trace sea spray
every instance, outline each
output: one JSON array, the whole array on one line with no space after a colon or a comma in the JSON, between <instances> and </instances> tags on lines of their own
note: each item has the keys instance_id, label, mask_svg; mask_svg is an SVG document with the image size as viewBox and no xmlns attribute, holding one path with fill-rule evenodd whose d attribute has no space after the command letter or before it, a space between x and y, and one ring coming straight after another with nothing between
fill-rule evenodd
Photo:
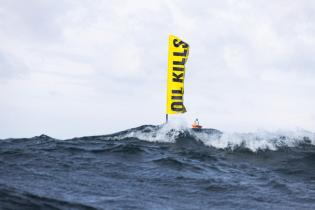
<instances>
[{"instance_id":1,"label":"sea spray","mask_svg":"<svg viewBox=\"0 0 315 210\"><path fill-rule=\"evenodd\" d=\"M154 126L149 125L145 126L142 126L137 129L131 129L122 134L118 133L118 134L109 135L106 139L114 140L121 140L127 138L135 138L141 140L153 142L164 142L173 143L181 140L181 138L189 137L194 140L202 142L204 145L220 149L232 149L243 147L248 149L254 152L258 150L276 150L282 147L293 147L303 143L307 143L315 145L315 134L311 132L302 129L290 130L265 131L261 130L249 133L241 133L221 132L214 129L209 131L209 129L196 130L189 128L185 122L177 122Z\"/></svg>"}]
</instances>

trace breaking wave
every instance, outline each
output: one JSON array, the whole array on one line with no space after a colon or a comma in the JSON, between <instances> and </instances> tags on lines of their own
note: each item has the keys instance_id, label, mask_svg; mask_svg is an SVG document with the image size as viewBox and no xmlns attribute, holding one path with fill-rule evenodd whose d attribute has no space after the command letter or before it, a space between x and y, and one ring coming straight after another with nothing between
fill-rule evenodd
<instances>
[{"instance_id":1,"label":"breaking wave","mask_svg":"<svg viewBox=\"0 0 315 210\"><path fill-rule=\"evenodd\" d=\"M282 147L294 147L304 145L315 145L315 133L300 129L288 131L283 130L275 131L261 131L245 133L234 133L224 132L214 129L210 129L194 130L188 127L165 124L157 126L151 125L145 125L135 128L109 135L98 137L105 140L122 140L128 138L134 138L145 141L154 142L160 142L173 143L177 141L185 140L189 139L195 141L201 142L206 146L213 147L219 149L229 149L233 150L241 148L246 148L254 152L261 150L276 150Z\"/></svg>"}]
</instances>

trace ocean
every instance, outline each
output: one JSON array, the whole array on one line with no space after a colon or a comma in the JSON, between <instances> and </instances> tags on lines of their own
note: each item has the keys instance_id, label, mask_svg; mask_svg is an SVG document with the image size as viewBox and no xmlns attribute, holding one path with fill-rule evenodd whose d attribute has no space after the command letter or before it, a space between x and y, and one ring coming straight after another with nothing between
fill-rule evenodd
<instances>
[{"instance_id":1,"label":"ocean","mask_svg":"<svg viewBox=\"0 0 315 210\"><path fill-rule=\"evenodd\" d=\"M44 135L31 138L7 139L0 140L0 210L20 210L36 209L50 210L92 209L150 209L163 210L224 209L315 209L315 133L302 130L281 132L227 133L212 129L206 129L197 131L186 128L176 129L165 126L144 125L139 127L109 135L82 137L64 140L60 140Z\"/></svg>"}]
</instances>

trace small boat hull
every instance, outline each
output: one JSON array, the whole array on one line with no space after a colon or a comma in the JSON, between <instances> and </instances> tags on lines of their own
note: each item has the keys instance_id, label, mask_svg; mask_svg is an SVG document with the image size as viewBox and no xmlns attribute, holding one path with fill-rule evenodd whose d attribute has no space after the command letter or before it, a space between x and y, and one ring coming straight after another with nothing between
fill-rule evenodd
<instances>
[{"instance_id":1,"label":"small boat hull","mask_svg":"<svg viewBox=\"0 0 315 210\"><path fill-rule=\"evenodd\" d=\"M202 129L202 126L200 125L193 124L192 127L194 129Z\"/></svg>"}]
</instances>

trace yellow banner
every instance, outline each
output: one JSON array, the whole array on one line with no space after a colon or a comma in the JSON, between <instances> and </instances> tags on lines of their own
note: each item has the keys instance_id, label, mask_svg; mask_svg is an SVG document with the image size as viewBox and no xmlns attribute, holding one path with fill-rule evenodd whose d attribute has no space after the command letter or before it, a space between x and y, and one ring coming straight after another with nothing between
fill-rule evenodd
<instances>
[{"instance_id":1,"label":"yellow banner","mask_svg":"<svg viewBox=\"0 0 315 210\"><path fill-rule=\"evenodd\" d=\"M167 91L167 95L166 114L176 114L185 113L186 109L183 103L184 89L185 65L188 58L189 50L189 45L177 37L172 35L169 36L168 60L168 68Z\"/></svg>"}]
</instances>

